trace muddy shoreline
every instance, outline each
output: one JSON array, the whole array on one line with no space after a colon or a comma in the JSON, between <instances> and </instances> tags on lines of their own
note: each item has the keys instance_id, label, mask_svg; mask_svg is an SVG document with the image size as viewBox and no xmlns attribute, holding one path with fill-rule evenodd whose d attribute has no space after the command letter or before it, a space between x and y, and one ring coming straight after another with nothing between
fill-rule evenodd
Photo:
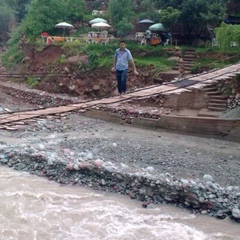
<instances>
[{"instance_id":1,"label":"muddy shoreline","mask_svg":"<svg viewBox=\"0 0 240 240\"><path fill-rule=\"evenodd\" d=\"M62 184L73 184L90 187L99 190L113 192L119 194L127 194L130 198L140 200L145 208L151 203L167 203L190 209L194 213L202 213L222 219L229 217L238 222L240 221L240 187L239 171L240 161L239 157L240 150L239 143L226 141L221 139L183 135L168 132L163 130L153 131L114 124L97 119L91 119L82 116L81 111L27 120L13 132L0 129L0 163L19 171L26 171ZM35 96L38 101L34 104L18 96L11 96L0 89L1 93L0 101L2 109L7 108L14 111L37 108L42 104L46 106L56 105L70 100L65 96L60 96L45 98L44 93L37 96L34 90L30 90L31 96ZM79 99L73 99L69 101L75 102Z\"/></svg>"},{"instance_id":2,"label":"muddy shoreline","mask_svg":"<svg viewBox=\"0 0 240 240\"><path fill-rule=\"evenodd\" d=\"M36 119L31 121L20 130L15 132L0 130L1 139L0 150L0 162L18 171L26 171L62 184L74 184L89 187L98 190L128 195L133 199L140 200L145 208L151 203L167 203L177 206L186 208L195 213L207 214L222 219L229 217L236 221L240 221L240 193L238 173L239 165L239 144L222 140L182 135L161 131L157 132L116 125L96 119L89 119L74 113L65 116L57 117L52 116L45 119Z\"/></svg>"}]
</instances>

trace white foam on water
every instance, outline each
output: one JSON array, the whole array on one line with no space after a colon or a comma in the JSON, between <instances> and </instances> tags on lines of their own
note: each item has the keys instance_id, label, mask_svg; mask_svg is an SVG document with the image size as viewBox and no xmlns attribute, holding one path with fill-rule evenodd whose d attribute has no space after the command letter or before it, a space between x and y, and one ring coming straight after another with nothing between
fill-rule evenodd
<instances>
[{"instance_id":1,"label":"white foam on water","mask_svg":"<svg viewBox=\"0 0 240 240\"><path fill-rule=\"evenodd\" d=\"M236 240L238 230L239 226L229 221L220 221L213 218L203 216L199 217L192 214L185 210L164 205L153 205L149 208L142 208L141 202L131 200L125 196L109 194L102 192L97 192L87 188L76 186L63 186L39 177L29 175L7 169L0 167L0 221L1 225L0 232L0 239L7 240L13 239L36 240L42 239L47 240L76 240L80 239L89 240L162 240Z\"/></svg>"}]
</instances>

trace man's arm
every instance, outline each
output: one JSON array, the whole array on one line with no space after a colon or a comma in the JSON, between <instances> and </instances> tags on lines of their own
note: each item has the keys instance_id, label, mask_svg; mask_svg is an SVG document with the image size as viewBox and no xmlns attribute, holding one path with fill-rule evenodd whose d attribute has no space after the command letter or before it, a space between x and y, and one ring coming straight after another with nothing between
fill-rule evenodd
<instances>
[{"instance_id":1,"label":"man's arm","mask_svg":"<svg viewBox=\"0 0 240 240\"><path fill-rule=\"evenodd\" d=\"M117 49L114 55L114 61L113 66L111 70L112 71L114 71L112 72L116 71L117 55Z\"/></svg>"},{"instance_id":2,"label":"man's arm","mask_svg":"<svg viewBox=\"0 0 240 240\"><path fill-rule=\"evenodd\" d=\"M118 59L114 58L114 63L112 68L111 71L116 71L116 64L117 60Z\"/></svg>"},{"instance_id":3,"label":"man's arm","mask_svg":"<svg viewBox=\"0 0 240 240\"><path fill-rule=\"evenodd\" d=\"M135 64L133 59L129 61L133 68L134 73L135 75L139 75L139 73L137 72Z\"/></svg>"}]
</instances>

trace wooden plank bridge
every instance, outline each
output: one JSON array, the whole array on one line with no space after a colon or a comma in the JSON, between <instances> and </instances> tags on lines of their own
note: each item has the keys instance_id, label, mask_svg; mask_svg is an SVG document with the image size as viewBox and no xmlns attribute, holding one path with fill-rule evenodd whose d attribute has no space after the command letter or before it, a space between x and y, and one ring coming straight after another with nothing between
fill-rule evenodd
<instances>
[{"instance_id":1,"label":"wooden plank bridge","mask_svg":"<svg viewBox=\"0 0 240 240\"><path fill-rule=\"evenodd\" d=\"M84 110L99 106L108 105L119 102L123 101L127 101L139 99L164 94L172 94L176 93L178 94L184 91L190 91L194 89L199 89L207 85L217 81L230 78L240 73L240 63L231 65L224 68L220 69L213 70L202 74L194 75L189 78L182 80L178 82L171 82L161 85L156 85L136 90L121 97L115 97L103 98L103 99L66 105L66 106L51 107L43 109L39 109L17 112L11 112L0 114L0 128L5 128L5 125L16 122L41 117L45 117L48 115L52 115L61 114L73 111L80 110Z\"/></svg>"}]
</instances>

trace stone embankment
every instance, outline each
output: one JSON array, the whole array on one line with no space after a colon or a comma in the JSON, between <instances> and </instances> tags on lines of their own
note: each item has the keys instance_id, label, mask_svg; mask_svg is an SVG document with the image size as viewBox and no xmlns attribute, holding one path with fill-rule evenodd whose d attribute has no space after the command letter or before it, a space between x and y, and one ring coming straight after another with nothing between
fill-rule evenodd
<instances>
[{"instance_id":1,"label":"stone embankment","mask_svg":"<svg viewBox=\"0 0 240 240\"><path fill-rule=\"evenodd\" d=\"M76 97L70 97L66 95L62 94L53 94L42 91L38 91L40 90L26 88L25 85L19 84L12 84L9 82L1 82L0 85L0 90L1 90L7 94L18 99L37 106L44 107L58 106L65 105L78 102L80 101L80 99Z\"/></svg>"},{"instance_id":2,"label":"stone embankment","mask_svg":"<svg viewBox=\"0 0 240 240\"><path fill-rule=\"evenodd\" d=\"M122 163L118 164L104 161L100 159L94 159L86 154L82 154L72 157L70 149L64 149L61 154L56 152L48 153L41 144L37 147L29 146L25 144L15 145L8 145L1 142L0 147L0 163L19 171L26 171L39 176L44 177L62 184L73 184L90 187L97 190L101 190L114 193L128 195L132 199L136 199L142 201L142 206L146 207L150 204L167 203L190 209L194 213L208 214L221 219L228 217L240 223L240 187L234 186L222 187L214 181L212 176L205 174L202 180L198 179L177 179L168 173L162 174L156 173L153 167L148 167L144 169L137 169Z\"/></svg>"}]
</instances>

